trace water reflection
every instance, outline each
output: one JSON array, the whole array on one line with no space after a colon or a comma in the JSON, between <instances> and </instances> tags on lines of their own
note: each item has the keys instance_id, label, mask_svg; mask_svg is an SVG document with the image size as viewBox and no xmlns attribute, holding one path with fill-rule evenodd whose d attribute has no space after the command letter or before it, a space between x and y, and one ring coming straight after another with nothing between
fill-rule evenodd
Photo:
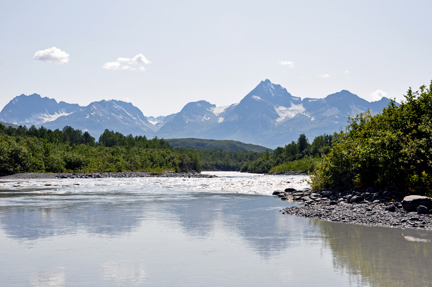
<instances>
[{"instance_id":1,"label":"water reflection","mask_svg":"<svg viewBox=\"0 0 432 287\"><path fill-rule=\"evenodd\" d=\"M141 222L141 216L144 210L139 205L129 204L87 204L73 203L69 205L58 207L18 207L12 206L0 207L0 221L3 229L10 237L20 239L35 240L48 237L75 233L81 230L91 233L113 236L120 235L129 232Z\"/></svg>"},{"instance_id":2,"label":"water reflection","mask_svg":"<svg viewBox=\"0 0 432 287\"><path fill-rule=\"evenodd\" d=\"M282 217L278 212L281 202L269 197L252 195L209 193L183 193L179 196L168 199L160 200L156 198L152 201L144 200L140 196L130 199L131 195L127 195L128 200L124 200L124 194L119 193L110 200L92 201L74 198L61 197L54 200L58 204L52 204L53 196L46 196L44 200L32 207L24 206L25 204L0 207L0 221L1 227L8 236L16 239L37 240L54 236L73 234L84 231L91 234L111 236L121 236L134 230L144 223L147 218L156 217L161 221L175 222L182 227L184 233L192 237L205 238L211 237L217 226L222 226L238 235L254 250L264 258L268 258L287 248L289 244L296 244L301 238L315 240L320 237L318 232L303 223L303 219ZM44 201L51 204L44 208Z\"/></svg>"},{"instance_id":3,"label":"water reflection","mask_svg":"<svg viewBox=\"0 0 432 287\"><path fill-rule=\"evenodd\" d=\"M137 286L141 284L145 281L147 275L146 274L145 267L143 262L122 261L118 262L111 261L103 264L103 279L108 281L112 281L123 286Z\"/></svg>"},{"instance_id":4,"label":"water reflection","mask_svg":"<svg viewBox=\"0 0 432 287\"><path fill-rule=\"evenodd\" d=\"M64 268L52 268L54 269L44 270L39 272L35 272L31 274L30 281L30 286L39 287L55 286L58 287L65 286L66 280L65 271L64 273Z\"/></svg>"},{"instance_id":5,"label":"water reflection","mask_svg":"<svg viewBox=\"0 0 432 287\"><path fill-rule=\"evenodd\" d=\"M303 219L293 217L287 218L282 217L278 211L280 209L279 202L270 197L232 194L228 195L224 194L202 195L195 195L189 199L172 205L167 210L175 214L184 230L189 236L208 237L214 230L216 225L221 224L228 229L237 234L265 259L287 248L289 244L293 247L302 238L306 240L313 240L319 238L319 233L304 225Z\"/></svg>"},{"instance_id":6,"label":"water reflection","mask_svg":"<svg viewBox=\"0 0 432 287\"><path fill-rule=\"evenodd\" d=\"M278 210L289 204L266 196L210 192L190 192L161 189L154 192L130 192L124 189L107 192L88 192L59 195L54 193L30 197L20 196L7 197L4 192L0 208L0 243L7 243L0 248L0 256L11 259L0 266L0 279L5 278L25 278L25 285L36 286L61 286L70 285L70 278L83 276L94 285L119 286L147 285L151 286L179 284L201 286L211 281L213 286L227 285L234 279L249 285L267 283L273 286L280 286L286 283L294 286L321 285L323 277L334 286L347 286L346 274L351 275L351 286L427 286L432 280L430 271L432 252L432 233L424 231L369 227L325 222L281 215ZM175 279L165 277L168 271L175 275ZM259 275L260 279L248 278L252 274ZM21 264L28 261L28 265Z\"/></svg>"},{"instance_id":7,"label":"water reflection","mask_svg":"<svg viewBox=\"0 0 432 287\"><path fill-rule=\"evenodd\" d=\"M324 241L327 247L331 249L333 255L335 268L346 270L349 274L354 275L360 274L363 282L375 286L431 286L432 278L431 265L432 267L432 232L428 231L412 229L404 229L360 226L320 221L312 221L321 229Z\"/></svg>"}]
</instances>

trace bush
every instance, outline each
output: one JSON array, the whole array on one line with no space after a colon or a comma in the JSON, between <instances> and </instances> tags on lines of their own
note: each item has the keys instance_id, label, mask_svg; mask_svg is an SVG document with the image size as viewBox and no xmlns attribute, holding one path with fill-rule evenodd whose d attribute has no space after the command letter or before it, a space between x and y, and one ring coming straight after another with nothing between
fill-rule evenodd
<instances>
[{"instance_id":1,"label":"bush","mask_svg":"<svg viewBox=\"0 0 432 287\"><path fill-rule=\"evenodd\" d=\"M329 187L355 188L364 189L370 187L376 187L380 188L391 187L397 188L403 194L413 193L430 195L432 190L432 81L429 88L422 86L416 93L409 89L404 101L398 106L394 101L378 115L372 116L368 113L361 114L351 119L345 131L339 133L330 153L326 156L313 175L311 181L314 189Z\"/></svg>"},{"instance_id":2,"label":"bush","mask_svg":"<svg viewBox=\"0 0 432 287\"><path fill-rule=\"evenodd\" d=\"M280 165L278 165L270 169L269 173L284 172L294 171L297 172L313 172L321 160L320 156L315 158L311 157L307 157L299 160L288 162L286 162Z\"/></svg>"}]
</instances>

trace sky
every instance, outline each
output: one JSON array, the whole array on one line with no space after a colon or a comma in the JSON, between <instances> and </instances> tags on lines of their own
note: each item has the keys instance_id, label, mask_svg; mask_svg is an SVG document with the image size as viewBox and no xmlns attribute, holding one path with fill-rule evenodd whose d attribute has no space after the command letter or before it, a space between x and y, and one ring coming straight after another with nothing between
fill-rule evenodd
<instances>
[{"instance_id":1,"label":"sky","mask_svg":"<svg viewBox=\"0 0 432 287\"><path fill-rule=\"evenodd\" d=\"M177 112L188 102L205 100L218 106L225 106L238 102L263 80L267 79L286 88L293 96L315 98L321 98L342 90L347 90L369 101L379 100L383 96L401 101L409 86L416 90L422 85L429 85L432 79L432 0L400 1L353 1L349 0L331 1L291 1L287 0L247 1L196 1L140 0L134 1L64 0L0 0L0 110L17 95L37 93L42 96L85 106L94 101L113 99L130 102L142 110L145 116L166 115Z\"/></svg>"}]
</instances>

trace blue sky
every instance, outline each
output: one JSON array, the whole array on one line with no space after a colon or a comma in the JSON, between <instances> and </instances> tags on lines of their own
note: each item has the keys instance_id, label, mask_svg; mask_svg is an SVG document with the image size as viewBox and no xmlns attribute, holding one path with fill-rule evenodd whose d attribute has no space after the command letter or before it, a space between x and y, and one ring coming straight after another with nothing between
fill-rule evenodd
<instances>
[{"instance_id":1,"label":"blue sky","mask_svg":"<svg viewBox=\"0 0 432 287\"><path fill-rule=\"evenodd\" d=\"M368 100L376 100L383 95L401 100L410 85L414 90L423 85L428 85L432 79L432 1L280 1L276 0L260 1L106 1L60 1L25 1L1 0L0 5L0 109L17 95L35 93L58 100L84 105L104 99L128 100L138 107L148 116L165 115L179 111L188 101L206 100L218 106L228 105L239 101L262 80L267 79L284 87L294 96L319 98L346 89Z\"/></svg>"}]
</instances>

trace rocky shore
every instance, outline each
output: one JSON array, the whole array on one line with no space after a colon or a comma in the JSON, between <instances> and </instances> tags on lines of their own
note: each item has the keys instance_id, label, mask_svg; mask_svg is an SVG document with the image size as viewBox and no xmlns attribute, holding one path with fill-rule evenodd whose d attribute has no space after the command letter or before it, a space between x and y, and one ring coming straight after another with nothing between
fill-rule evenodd
<instances>
[{"instance_id":1,"label":"rocky shore","mask_svg":"<svg viewBox=\"0 0 432 287\"><path fill-rule=\"evenodd\" d=\"M89 178L122 178L145 177L170 177L193 178L212 178L218 176L202 174L195 172L180 173L172 172L155 173L145 172L102 172L100 173L23 173L5 176L1 176L0 179L55 179L62 178L60 179Z\"/></svg>"},{"instance_id":2,"label":"rocky shore","mask_svg":"<svg viewBox=\"0 0 432 287\"><path fill-rule=\"evenodd\" d=\"M282 214L294 215L304 217L328 221L357 224L377 226L427 229L432 231L432 199L427 197L413 196L409 196L402 199L393 197L391 191L387 190L375 190L371 188L364 192L348 191L340 192L336 191L326 190L319 192L314 192L310 189L302 190L296 190L292 188L288 188L282 191L277 191L273 192L274 196L283 200L294 202L300 202L299 206L288 207L281 210Z\"/></svg>"}]
</instances>

